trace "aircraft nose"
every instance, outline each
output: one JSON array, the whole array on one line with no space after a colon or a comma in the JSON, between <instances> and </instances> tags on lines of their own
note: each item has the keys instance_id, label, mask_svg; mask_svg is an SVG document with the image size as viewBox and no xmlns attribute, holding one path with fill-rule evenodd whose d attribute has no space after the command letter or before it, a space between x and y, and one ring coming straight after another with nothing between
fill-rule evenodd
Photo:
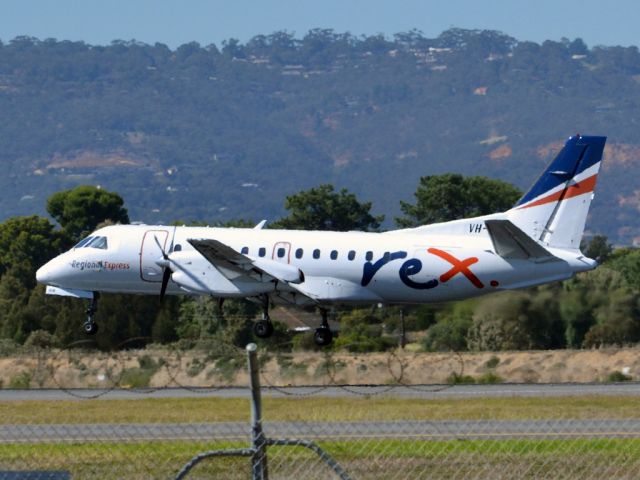
<instances>
[{"instance_id":1,"label":"aircraft nose","mask_svg":"<svg viewBox=\"0 0 640 480\"><path fill-rule=\"evenodd\" d=\"M38 269L36 273L36 279L39 283L43 284L47 284L51 281L53 277L50 264L48 263Z\"/></svg>"}]
</instances>

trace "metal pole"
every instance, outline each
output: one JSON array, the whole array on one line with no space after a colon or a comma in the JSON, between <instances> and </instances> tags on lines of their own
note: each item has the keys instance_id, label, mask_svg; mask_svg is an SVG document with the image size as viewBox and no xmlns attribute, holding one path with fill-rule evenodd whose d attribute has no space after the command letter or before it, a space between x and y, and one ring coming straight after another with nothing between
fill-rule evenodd
<instances>
[{"instance_id":1,"label":"metal pole","mask_svg":"<svg viewBox=\"0 0 640 480\"><path fill-rule=\"evenodd\" d=\"M406 334L405 327L404 314L404 310L400 308L400 312L401 332L400 348L404 349L406 345Z\"/></svg>"},{"instance_id":2,"label":"metal pole","mask_svg":"<svg viewBox=\"0 0 640 480\"><path fill-rule=\"evenodd\" d=\"M252 457L252 480L268 480L268 475L266 449L267 443L262 428L261 396L256 344L251 343L246 346L248 357L248 363L250 380L251 400L252 447L254 453Z\"/></svg>"}]
</instances>

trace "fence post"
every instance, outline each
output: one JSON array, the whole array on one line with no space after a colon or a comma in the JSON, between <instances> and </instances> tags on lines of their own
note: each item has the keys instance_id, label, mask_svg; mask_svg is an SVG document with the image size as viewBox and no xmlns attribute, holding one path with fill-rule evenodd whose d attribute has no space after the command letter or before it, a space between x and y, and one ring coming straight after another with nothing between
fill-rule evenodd
<instances>
[{"instance_id":1,"label":"fence post","mask_svg":"<svg viewBox=\"0 0 640 480\"><path fill-rule=\"evenodd\" d=\"M252 459L252 480L268 480L267 458L266 451L267 442L262 429L261 394L260 390L259 369L257 357L257 344L251 343L246 346L246 350L248 355L248 364L250 381L251 401L252 448L254 452Z\"/></svg>"},{"instance_id":2,"label":"fence post","mask_svg":"<svg viewBox=\"0 0 640 480\"><path fill-rule=\"evenodd\" d=\"M406 345L406 334L405 325L404 314L404 310L401 308L399 312L400 314L401 332L400 345L401 349L404 349Z\"/></svg>"}]
</instances>

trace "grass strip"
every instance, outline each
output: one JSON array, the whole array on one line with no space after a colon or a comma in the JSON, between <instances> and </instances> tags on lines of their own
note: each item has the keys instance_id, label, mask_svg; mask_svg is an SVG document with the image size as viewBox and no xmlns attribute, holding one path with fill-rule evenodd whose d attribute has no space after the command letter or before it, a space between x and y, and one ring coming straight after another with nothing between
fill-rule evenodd
<instances>
[{"instance_id":1,"label":"grass strip","mask_svg":"<svg viewBox=\"0 0 640 480\"><path fill-rule=\"evenodd\" d=\"M532 439L445 441L403 440L388 440L321 441L320 445L356 478L388 478L391 472L405 471L409 476L416 478L428 473L429 478L458 478L468 471L476 479L481 471L499 471L503 478L518 478L565 475L573 477L579 474L597 471L601 479L607 472L619 478L631 478L640 471L640 439L595 439L542 440ZM214 449L244 448L248 444L240 442L155 441L128 443L95 442L67 444L0 444L0 470L66 470L71 472L74 478L168 478L174 476L186 461L199 452ZM268 452L270 472L275 475L290 475L303 465L307 473L313 475L327 469L314 454L303 448L269 447ZM208 459L194 470L192 478L203 478L207 475L214 478L247 478L249 470L249 459L240 457Z\"/></svg>"},{"instance_id":2,"label":"grass strip","mask_svg":"<svg viewBox=\"0 0 640 480\"><path fill-rule=\"evenodd\" d=\"M498 420L561 419L640 419L640 411L636 398L628 396L596 396L442 399L433 400L384 397L335 398L315 396L299 398L263 398L263 418L268 421L338 421L455 420L491 419ZM248 399L207 397L199 398L109 400L29 401L0 401L0 424L117 423L148 423L249 421L249 404Z\"/></svg>"}]
</instances>

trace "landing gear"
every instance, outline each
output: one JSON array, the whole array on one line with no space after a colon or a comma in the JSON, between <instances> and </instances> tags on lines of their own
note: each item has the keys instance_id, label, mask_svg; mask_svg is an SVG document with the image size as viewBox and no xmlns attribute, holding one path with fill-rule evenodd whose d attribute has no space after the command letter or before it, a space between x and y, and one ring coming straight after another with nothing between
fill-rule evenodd
<instances>
[{"instance_id":1,"label":"landing gear","mask_svg":"<svg viewBox=\"0 0 640 480\"><path fill-rule=\"evenodd\" d=\"M331 344L333 338L333 334L329 327L327 317L327 313L326 309L320 309L322 317L322 321L321 326L316 329L314 335L314 339L315 343L319 346L326 346Z\"/></svg>"},{"instance_id":2,"label":"landing gear","mask_svg":"<svg viewBox=\"0 0 640 480\"><path fill-rule=\"evenodd\" d=\"M94 335L98 332L99 326L98 328L98 324L91 320L88 320L84 322L83 327L85 333L89 335Z\"/></svg>"},{"instance_id":3,"label":"landing gear","mask_svg":"<svg viewBox=\"0 0 640 480\"><path fill-rule=\"evenodd\" d=\"M269 299L268 295L264 294L261 296L263 308L263 315L262 319L256 322L253 327L254 333L258 338L267 338L271 337L274 331L274 328L269 316L268 310L269 308Z\"/></svg>"},{"instance_id":4,"label":"landing gear","mask_svg":"<svg viewBox=\"0 0 640 480\"><path fill-rule=\"evenodd\" d=\"M268 338L272 335L274 330L272 322L268 318L266 319L260 320L255 323L253 329L256 336L260 338Z\"/></svg>"},{"instance_id":5,"label":"landing gear","mask_svg":"<svg viewBox=\"0 0 640 480\"><path fill-rule=\"evenodd\" d=\"M93 319L94 316L97 310L98 305L99 293L94 291L93 297L86 311L87 316L87 320L84 322L83 327L84 332L89 335L95 335L98 331L98 326Z\"/></svg>"}]
</instances>

